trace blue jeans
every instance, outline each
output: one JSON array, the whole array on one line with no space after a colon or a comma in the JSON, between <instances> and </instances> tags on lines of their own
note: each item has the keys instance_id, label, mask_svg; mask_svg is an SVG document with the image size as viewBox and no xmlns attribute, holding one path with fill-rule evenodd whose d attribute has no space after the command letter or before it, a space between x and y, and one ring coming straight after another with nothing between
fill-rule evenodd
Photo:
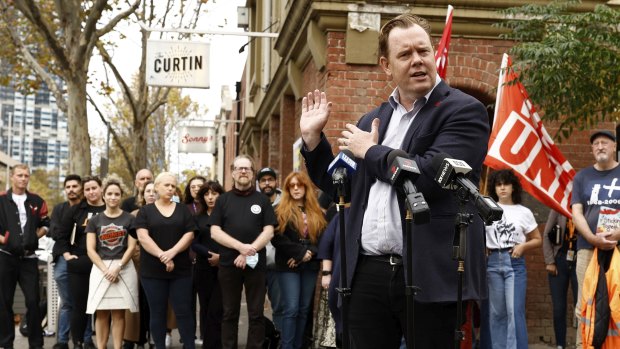
<instances>
[{"instance_id":1,"label":"blue jeans","mask_svg":"<svg viewBox=\"0 0 620 349\"><path fill-rule=\"evenodd\" d=\"M72 309L70 293L66 260L61 256L59 256L54 265L54 278L56 282L58 292L61 302L58 314L58 318L57 341L60 343L69 343L71 313ZM87 321L86 330L84 334L84 342L93 342L92 337L92 326L91 315L89 315L89 321Z\"/></svg>"},{"instance_id":2,"label":"blue jeans","mask_svg":"<svg viewBox=\"0 0 620 349\"><path fill-rule=\"evenodd\" d=\"M266 274L267 288L267 292L269 300L271 304L272 310L272 319L277 330L281 330L282 326L283 316L283 310L282 303L280 300L281 292L277 276L277 272L274 270L267 269Z\"/></svg>"},{"instance_id":3,"label":"blue jeans","mask_svg":"<svg viewBox=\"0 0 620 349\"><path fill-rule=\"evenodd\" d=\"M573 304L575 304L577 295L578 287L575 264L574 262L570 263L566 260L566 252L560 250L554 259L558 274L556 275L548 275L548 277L553 307L553 322L556 341L556 346L566 347L566 336L567 326L566 322L567 312L567 300L569 283L572 289L573 298Z\"/></svg>"},{"instance_id":4,"label":"blue jeans","mask_svg":"<svg viewBox=\"0 0 620 349\"><path fill-rule=\"evenodd\" d=\"M195 332L194 317L192 311L192 280L191 276L172 279L159 279L142 277L141 280L148 302L150 313L150 330L156 349L165 348L167 309L168 302L170 301L175 314L180 335L185 349L195 349Z\"/></svg>"},{"instance_id":5,"label":"blue jeans","mask_svg":"<svg viewBox=\"0 0 620 349\"><path fill-rule=\"evenodd\" d=\"M512 259L509 251L494 251L490 253L487 262L487 274L489 286L489 324L491 339L494 348L505 348L512 349L517 347L515 316L515 274L512 264Z\"/></svg>"},{"instance_id":6,"label":"blue jeans","mask_svg":"<svg viewBox=\"0 0 620 349\"><path fill-rule=\"evenodd\" d=\"M298 272L277 272L277 276L281 292L281 296L280 300L283 310L283 319L281 331L281 349L300 349L303 343L305 328L310 313L310 309L317 279L318 271L304 268L302 264Z\"/></svg>"},{"instance_id":7,"label":"blue jeans","mask_svg":"<svg viewBox=\"0 0 620 349\"><path fill-rule=\"evenodd\" d=\"M526 317L526 303L527 281L527 273L524 256L519 258L512 258L511 262L515 277L514 280L514 308L515 324L517 345L517 349L528 349L528 341Z\"/></svg>"}]
</instances>

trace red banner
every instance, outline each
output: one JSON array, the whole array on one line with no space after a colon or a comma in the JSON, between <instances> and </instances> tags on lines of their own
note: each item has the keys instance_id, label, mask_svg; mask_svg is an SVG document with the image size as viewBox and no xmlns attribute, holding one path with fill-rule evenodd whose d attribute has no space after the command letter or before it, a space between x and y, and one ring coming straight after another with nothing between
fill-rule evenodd
<instances>
[{"instance_id":1,"label":"red banner","mask_svg":"<svg viewBox=\"0 0 620 349\"><path fill-rule=\"evenodd\" d=\"M446 22L443 33L442 37L437 48L435 57L436 61L437 71L439 75L444 80L446 75L447 70L448 58L448 51L451 37L452 21L453 7L449 4L446 18Z\"/></svg>"},{"instance_id":2,"label":"red banner","mask_svg":"<svg viewBox=\"0 0 620 349\"><path fill-rule=\"evenodd\" d=\"M544 127L539 116L531 102L523 85L516 80L518 76L513 69L510 57L504 53L500 72L493 124L489 142L489 150L484 164L495 169L511 168L520 178L524 190L546 205L568 217L572 216L570 208L570 199L575 171L554 143Z\"/></svg>"}]
</instances>

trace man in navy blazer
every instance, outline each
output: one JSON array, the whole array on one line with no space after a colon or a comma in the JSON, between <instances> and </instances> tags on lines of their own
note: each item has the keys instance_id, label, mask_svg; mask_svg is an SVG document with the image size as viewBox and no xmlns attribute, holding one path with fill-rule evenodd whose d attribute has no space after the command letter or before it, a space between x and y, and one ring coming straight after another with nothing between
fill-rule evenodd
<instances>
[{"instance_id":1,"label":"man in navy blazer","mask_svg":"<svg viewBox=\"0 0 620 349\"><path fill-rule=\"evenodd\" d=\"M454 193L441 188L434 180L435 174L431 164L437 154L446 153L469 164L472 168L470 179L475 183L479 182L482 164L486 154L489 135L489 120L485 107L474 98L447 85L437 74L428 21L411 14L403 14L387 22L381 30L379 41L380 64L396 86L388 101L361 118L357 125L347 124L338 143L340 150L350 149L358 164L357 171L350 176L351 207L346 226L346 250L348 283L351 287L349 319L352 348L398 348L406 329L405 273L401 257L403 253L405 205L389 184L388 155L393 149L403 149L415 161L421 172L415 184L428 203L431 214L430 223L413 225L413 284L422 290L415 297L415 316L414 340L416 348L450 348L454 346L454 333L456 322L457 278L457 262L451 258L458 205ZM330 194L334 192L332 181L326 170L334 157L329 143L322 131L327 123L331 107L325 94L316 90L303 98L300 126L304 146L302 150L310 176L319 187ZM463 300L479 300L487 297L484 234L483 222L470 202L465 209L475 216L468 229L463 292Z\"/></svg>"}]
</instances>

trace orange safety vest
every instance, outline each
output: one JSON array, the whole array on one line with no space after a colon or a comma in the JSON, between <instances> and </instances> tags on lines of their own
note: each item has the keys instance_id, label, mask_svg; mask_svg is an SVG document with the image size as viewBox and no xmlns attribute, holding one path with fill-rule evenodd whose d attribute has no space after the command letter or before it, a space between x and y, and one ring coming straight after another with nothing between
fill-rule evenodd
<instances>
[{"instance_id":1,"label":"orange safety vest","mask_svg":"<svg viewBox=\"0 0 620 349\"><path fill-rule=\"evenodd\" d=\"M598 249L595 248L592 258L587 268L583 284L581 303L581 328L583 348L586 349L595 348L593 344L596 310L596 301L595 296L598 283L600 267L598 261ZM611 349L620 348L620 253L617 248L614 248L609 268L605 275L608 292L610 315L606 339L600 348L607 349Z\"/></svg>"}]
</instances>

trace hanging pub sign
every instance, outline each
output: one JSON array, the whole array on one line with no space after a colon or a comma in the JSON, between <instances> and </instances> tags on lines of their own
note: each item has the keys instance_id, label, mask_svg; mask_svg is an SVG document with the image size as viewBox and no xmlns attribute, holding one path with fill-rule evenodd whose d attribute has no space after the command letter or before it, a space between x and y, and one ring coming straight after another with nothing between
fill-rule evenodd
<instances>
[{"instance_id":1,"label":"hanging pub sign","mask_svg":"<svg viewBox=\"0 0 620 349\"><path fill-rule=\"evenodd\" d=\"M179 128L179 137L178 142L179 146L178 151L185 153L215 153L215 127L202 127L184 126Z\"/></svg>"},{"instance_id":2,"label":"hanging pub sign","mask_svg":"<svg viewBox=\"0 0 620 349\"><path fill-rule=\"evenodd\" d=\"M209 88L209 53L210 47L209 43L193 42L149 40L148 40L147 43L147 68L146 81L148 85L157 86L199 88Z\"/></svg>"}]
</instances>

